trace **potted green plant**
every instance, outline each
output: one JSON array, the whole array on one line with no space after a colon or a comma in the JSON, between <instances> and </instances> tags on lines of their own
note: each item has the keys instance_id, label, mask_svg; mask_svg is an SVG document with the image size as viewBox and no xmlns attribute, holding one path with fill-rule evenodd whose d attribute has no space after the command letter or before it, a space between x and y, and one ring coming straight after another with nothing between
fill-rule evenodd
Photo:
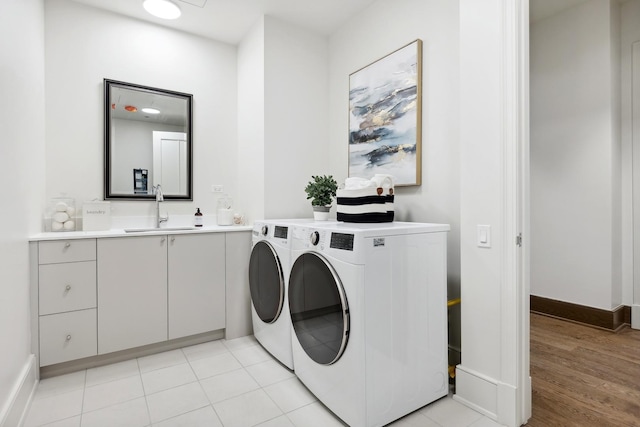
<instances>
[{"instance_id":1,"label":"potted green plant","mask_svg":"<svg viewBox=\"0 0 640 427\"><path fill-rule=\"evenodd\" d=\"M329 216L329 212L333 199L336 195L337 187L337 183L332 175L326 176L321 176L312 176L312 179L305 188L305 192L307 193L307 199L311 199L311 204L314 211L314 219L319 220L327 220Z\"/></svg>"}]
</instances>

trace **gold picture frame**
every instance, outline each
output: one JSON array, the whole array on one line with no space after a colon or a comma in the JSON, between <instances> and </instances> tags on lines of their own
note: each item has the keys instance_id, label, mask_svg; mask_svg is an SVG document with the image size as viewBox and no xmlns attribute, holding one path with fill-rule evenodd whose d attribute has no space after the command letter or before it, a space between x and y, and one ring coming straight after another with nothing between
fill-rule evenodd
<instances>
[{"instance_id":1,"label":"gold picture frame","mask_svg":"<svg viewBox=\"0 0 640 427\"><path fill-rule=\"evenodd\" d=\"M376 174L385 174L394 176L394 186L412 186L421 185L422 101L422 41L417 39L349 75L349 177L371 178Z\"/></svg>"}]
</instances>

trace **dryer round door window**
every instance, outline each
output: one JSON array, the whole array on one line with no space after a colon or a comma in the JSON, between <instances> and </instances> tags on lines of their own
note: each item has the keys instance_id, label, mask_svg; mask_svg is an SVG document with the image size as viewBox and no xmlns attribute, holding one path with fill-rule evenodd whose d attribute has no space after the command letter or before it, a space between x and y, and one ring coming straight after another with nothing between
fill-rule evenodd
<instances>
[{"instance_id":1,"label":"dryer round door window","mask_svg":"<svg viewBox=\"0 0 640 427\"><path fill-rule=\"evenodd\" d=\"M278 256L272 245L265 241L259 241L253 247L250 258L249 273L250 290L251 298L254 308L260 319L266 323L272 323L276 321L280 315L284 304L284 278L280 261Z\"/></svg>"},{"instance_id":2,"label":"dryer round door window","mask_svg":"<svg viewBox=\"0 0 640 427\"><path fill-rule=\"evenodd\" d=\"M329 365L337 361L343 353L347 345L349 332L349 315L348 304L344 290L340 280L334 269L325 258L315 253L308 252L300 256L292 266L289 283L289 306L292 323L297 339L308 356L318 364Z\"/></svg>"}]
</instances>

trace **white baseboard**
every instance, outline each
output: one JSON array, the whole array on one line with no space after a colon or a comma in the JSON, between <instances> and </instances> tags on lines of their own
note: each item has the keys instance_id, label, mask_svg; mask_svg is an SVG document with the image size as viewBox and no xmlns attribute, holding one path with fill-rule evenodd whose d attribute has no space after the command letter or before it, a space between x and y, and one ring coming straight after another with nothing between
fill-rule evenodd
<instances>
[{"instance_id":1,"label":"white baseboard","mask_svg":"<svg viewBox=\"0 0 640 427\"><path fill-rule=\"evenodd\" d=\"M512 385L496 380L459 364L456 368L456 393L453 399L505 426L520 426L530 418L530 405L518 401L518 389ZM530 376L523 386L525 390L525 397L530 403L531 389Z\"/></svg>"},{"instance_id":2,"label":"white baseboard","mask_svg":"<svg viewBox=\"0 0 640 427\"><path fill-rule=\"evenodd\" d=\"M498 409L498 386L497 381L484 375L467 368L459 364L456 368L456 393L452 398L494 420L498 419L497 413Z\"/></svg>"},{"instance_id":3,"label":"white baseboard","mask_svg":"<svg viewBox=\"0 0 640 427\"><path fill-rule=\"evenodd\" d=\"M17 381L12 390L8 401L0 415L0 427L14 427L23 425L28 409L35 393L38 379L38 374L35 355L31 354L25 364Z\"/></svg>"}]
</instances>

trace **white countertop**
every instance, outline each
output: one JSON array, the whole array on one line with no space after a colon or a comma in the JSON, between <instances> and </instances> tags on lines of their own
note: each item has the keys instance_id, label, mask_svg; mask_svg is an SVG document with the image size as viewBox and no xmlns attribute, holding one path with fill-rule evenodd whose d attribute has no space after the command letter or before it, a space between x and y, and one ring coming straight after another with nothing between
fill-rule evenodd
<instances>
[{"instance_id":1,"label":"white countertop","mask_svg":"<svg viewBox=\"0 0 640 427\"><path fill-rule=\"evenodd\" d=\"M252 230L252 225L232 225L228 226L210 225L206 225L202 227L174 227L154 229L143 229L146 231L127 232L124 230L133 230L137 227L123 228L115 228L103 231L79 231L57 232L44 232L33 235L29 237L29 241L64 240L78 239L101 238L154 235L191 234L250 231Z\"/></svg>"}]
</instances>

